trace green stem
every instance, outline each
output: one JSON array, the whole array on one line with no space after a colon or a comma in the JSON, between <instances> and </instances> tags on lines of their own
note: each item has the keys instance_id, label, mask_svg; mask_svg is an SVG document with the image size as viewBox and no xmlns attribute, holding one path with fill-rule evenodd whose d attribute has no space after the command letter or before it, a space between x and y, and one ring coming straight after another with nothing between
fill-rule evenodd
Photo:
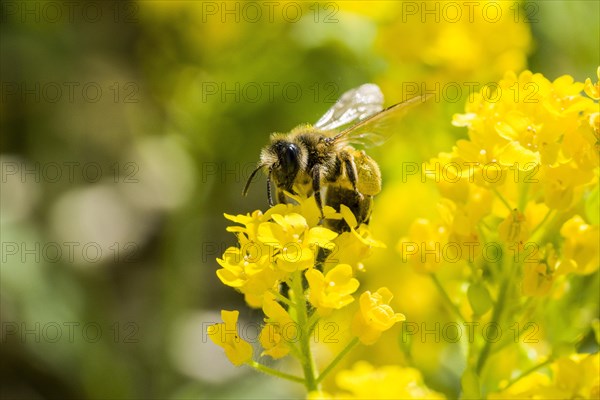
<instances>
[{"instance_id":1,"label":"green stem","mask_svg":"<svg viewBox=\"0 0 600 400\"><path fill-rule=\"evenodd\" d=\"M492 341L486 340L483 348L480 354L478 359L476 371L479 376L486 363L488 357L491 351ZM497 324L502 311L506 290L506 285L503 285L497 302L494 308L493 315L490 322Z\"/></svg>"},{"instance_id":2,"label":"green stem","mask_svg":"<svg viewBox=\"0 0 600 400\"><path fill-rule=\"evenodd\" d=\"M522 184L519 198L518 209L524 214L525 210L527 204L528 196L530 185L527 183L523 184Z\"/></svg>"},{"instance_id":3,"label":"green stem","mask_svg":"<svg viewBox=\"0 0 600 400\"><path fill-rule=\"evenodd\" d=\"M318 384L330 373L341 360L353 347L359 343L358 337L354 337L346 346L335 358L323 371L316 380Z\"/></svg>"},{"instance_id":4,"label":"green stem","mask_svg":"<svg viewBox=\"0 0 600 400\"><path fill-rule=\"evenodd\" d=\"M545 215L540 223L537 224L531 232L530 237L531 238L533 238L535 233L544 225L549 218L550 216L555 210L551 209L549 209Z\"/></svg>"},{"instance_id":5,"label":"green stem","mask_svg":"<svg viewBox=\"0 0 600 400\"><path fill-rule=\"evenodd\" d=\"M493 230L482 218L479 222L479 224L480 224L489 231L493 231Z\"/></svg>"},{"instance_id":6,"label":"green stem","mask_svg":"<svg viewBox=\"0 0 600 400\"><path fill-rule=\"evenodd\" d=\"M479 239L479 243L489 243L487 236L481 227L486 227L490 233L494 230L487 225L481 220L477 225L477 231L480 237ZM492 281L496 281L498 276L500 272L497 267L497 263L495 263L490 265L484 264L487 265L487 271L489 271L493 278Z\"/></svg>"},{"instance_id":7,"label":"green stem","mask_svg":"<svg viewBox=\"0 0 600 400\"><path fill-rule=\"evenodd\" d=\"M319 321L320 319L320 315L316 311L309 317L307 325L308 324L309 333L311 333L314 329L316 325Z\"/></svg>"},{"instance_id":8,"label":"green stem","mask_svg":"<svg viewBox=\"0 0 600 400\"><path fill-rule=\"evenodd\" d=\"M507 208L508 210L512 212L514 209L501 193L496 189L492 189L492 191L501 201Z\"/></svg>"},{"instance_id":9,"label":"green stem","mask_svg":"<svg viewBox=\"0 0 600 400\"><path fill-rule=\"evenodd\" d=\"M500 325L502 315L506 302L506 298L511 285L513 272L514 268L508 268L508 263L509 257L503 255L503 262L504 266L503 271L505 275L502 281L498 297L494 306L493 313L490 322ZM490 354L493 343L491 340L486 340L483 348L479 356L477 364L476 373L480 376ZM507 254L504 250L503 254Z\"/></svg>"},{"instance_id":10,"label":"green stem","mask_svg":"<svg viewBox=\"0 0 600 400\"><path fill-rule=\"evenodd\" d=\"M431 272L430 276L438 291L444 299L449 309L463 322L467 321L466 320L456 305L452 300L448 294L435 274Z\"/></svg>"},{"instance_id":11,"label":"green stem","mask_svg":"<svg viewBox=\"0 0 600 400\"><path fill-rule=\"evenodd\" d=\"M302 284L302 271L297 271L292 278L292 289L294 301L296 308L297 321L300 331L299 346L300 344L300 352L302 356L301 362L304 373L304 383L308 392L319 390L319 385L316 379L316 375L314 362L310 346L310 328L308 324L308 310Z\"/></svg>"},{"instance_id":12,"label":"green stem","mask_svg":"<svg viewBox=\"0 0 600 400\"><path fill-rule=\"evenodd\" d=\"M539 225L534 228L535 236L532 231L532 233L530 236L529 241L535 243L542 243L546 241L545 237L549 234L553 232L550 228L555 225L557 220L561 218L561 214L557 212L554 212L551 218L548 214L544 217L543 226L541 222ZM538 229L542 228L544 229Z\"/></svg>"},{"instance_id":13,"label":"green stem","mask_svg":"<svg viewBox=\"0 0 600 400\"><path fill-rule=\"evenodd\" d=\"M304 379L296 376L281 372L271 368L270 368L253 360L246 364L248 365L256 370L266 374L278 377L284 379L299 383L304 383Z\"/></svg>"},{"instance_id":14,"label":"green stem","mask_svg":"<svg viewBox=\"0 0 600 400\"><path fill-rule=\"evenodd\" d=\"M295 304L294 304L286 297L282 295L282 294L275 290L272 289L268 291L273 294L277 300L282 302L288 306L291 307L295 307Z\"/></svg>"}]
</instances>

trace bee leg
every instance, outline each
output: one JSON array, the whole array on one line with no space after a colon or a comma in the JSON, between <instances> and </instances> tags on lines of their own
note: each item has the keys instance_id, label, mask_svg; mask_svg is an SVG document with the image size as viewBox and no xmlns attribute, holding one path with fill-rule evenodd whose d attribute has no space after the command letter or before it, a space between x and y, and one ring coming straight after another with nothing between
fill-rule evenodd
<instances>
[{"instance_id":1,"label":"bee leg","mask_svg":"<svg viewBox=\"0 0 600 400\"><path fill-rule=\"evenodd\" d=\"M362 200L363 196L357 189L357 178L358 174L356 169L356 165L353 158L350 154L346 152L342 152L341 157L345 165L346 173L355 193L359 200Z\"/></svg>"},{"instance_id":2,"label":"bee leg","mask_svg":"<svg viewBox=\"0 0 600 400\"><path fill-rule=\"evenodd\" d=\"M364 223L368 225L370 221L371 213L372 215L373 201L373 197L371 196L367 196L367 197L369 203L365 212L364 221Z\"/></svg>"},{"instance_id":3,"label":"bee leg","mask_svg":"<svg viewBox=\"0 0 600 400\"><path fill-rule=\"evenodd\" d=\"M322 205L321 190L320 192L321 186L321 170L317 164L312 171L312 182L313 194L315 198L316 202L321 214L321 221L324 219L323 204Z\"/></svg>"},{"instance_id":4,"label":"bee leg","mask_svg":"<svg viewBox=\"0 0 600 400\"><path fill-rule=\"evenodd\" d=\"M271 178L272 168L270 168L267 177L267 192L268 202L270 207L273 207L274 205L271 188Z\"/></svg>"},{"instance_id":5,"label":"bee leg","mask_svg":"<svg viewBox=\"0 0 600 400\"><path fill-rule=\"evenodd\" d=\"M279 188L277 194L278 202L282 204L287 204L287 202L285 194L283 190L279 190Z\"/></svg>"}]
</instances>

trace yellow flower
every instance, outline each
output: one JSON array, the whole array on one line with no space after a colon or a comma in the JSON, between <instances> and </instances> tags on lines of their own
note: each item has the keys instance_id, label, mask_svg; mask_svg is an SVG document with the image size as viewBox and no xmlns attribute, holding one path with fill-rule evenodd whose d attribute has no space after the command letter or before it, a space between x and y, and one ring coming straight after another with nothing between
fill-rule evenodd
<instances>
[{"instance_id":1,"label":"yellow flower","mask_svg":"<svg viewBox=\"0 0 600 400\"><path fill-rule=\"evenodd\" d=\"M327 258L326 263L330 265L343 264L348 264L354 266L355 268L362 269L362 261L370 256L373 248L385 248L384 244L378 240L374 239L367 225L361 224L357 229L351 228L351 232L342 232L335 240L332 248L332 252Z\"/></svg>"},{"instance_id":2,"label":"yellow flower","mask_svg":"<svg viewBox=\"0 0 600 400\"><path fill-rule=\"evenodd\" d=\"M507 179L507 168L499 163L498 154L499 148L505 148L507 145L506 141L496 136L494 132L485 124L480 128L475 128L471 127L470 132L475 131L480 133L480 137L472 135L471 140L458 140L452 150L450 155L440 167L441 180L452 181L459 179L485 187L495 187L501 185ZM463 121L459 123L459 119L456 115L452 123L456 126L470 126ZM449 175L456 172L456 179L451 175ZM438 156L438 160L444 160Z\"/></svg>"},{"instance_id":3,"label":"yellow flower","mask_svg":"<svg viewBox=\"0 0 600 400\"><path fill-rule=\"evenodd\" d=\"M327 392L320 390L316 391L312 391L308 393L306 399L309 400L332 400L336 398Z\"/></svg>"},{"instance_id":4,"label":"yellow flower","mask_svg":"<svg viewBox=\"0 0 600 400\"><path fill-rule=\"evenodd\" d=\"M373 238L373 237L367 225L363 224L357 227L357 222L355 217L351 210L346 205L341 205L340 215L345 221L350 228L350 231L343 232L337 236L333 242L333 246L329 246L330 253L324 263L329 266L334 266L338 264L348 264L360 270L364 269L363 268L361 261L370 256L373 248L385 248L385 244Z\"/></svg>"},{"instance_id":5,"label":"yellow flower","mask_svg":"<svg viewBox=\"0 0 600 400\"><path fill-rule=\"evenodd\" d=\"M251 345L240 337L237 330L237 322L239 314L237 310L232 311L222 310L221 316L224 323L220 323L212 325L207 328L207 334L212 341L223 348L227 357L234 365L238 366L244 364L252 359L253 350Z\"/></svg>"},{"instance_id":6,"label":"yellow flower","mask_svg":"<svg viewBox=\"0 0 600 400\"><path fill-rule=\"evenodd\" d=\"M352 330L354 335L359 337L360 341L364 344L370 345L375 343L383 331L390 329L394 324L405 320L405 316L399 313L395 313L389 304L393 296L390 290L384 287L373 293L369 291L364 292L360 297L360 309L355 315L352 324Z\"/></svg>"},{"instance_id":7,"label":"yellow flower","mask_svg":"<svg viewBox=\"0 0 600 400\"><path fill-rule=\"evenodd\" d=\"M242 233L251 241L255 241L257 236L258 227L261 223L269 220L274 213L284 213L288 206L284 204L279 204L269 209L264 215L261 210L255 210L252 214L240 215L234 215L224 214L225 218L237 223L244 225L243 227L239 226L233 226L225 228L229 232Z\"/></svg>"},{"instance_id":8,"label":"yellow flower","mask_svg":"<svg viewBox=\"0 0 600 400\"><path fill-rule=\"evenodd\" d=\"M555 377L555 385L557 389L566 394L565 398L598 398L600 394L600 357L598 353L593 354L574 354L568 357L560 357L552 367Z\"/></svg>"},{"instance_id":9,"label":"yellow flower","mask_svg":"<svg viewBox=\"0 0 600 400\"><path fill-rule=\"evenodd\" d=\"M589 123L594 135L588 136L590 140L595 141L594 145L594 149L596 150L593 154L597 157L600 150L600 112L597 111L590 113L589 118ZM591 98L597 101L600 100L600 65L597 69L597 80L595 84L593 84L590 78L586 78L584 92ZM596 110L599 108L596 105Z\"/></svg>"},{"instance_id":10,"label":"yellow flower","mask_svg":"<svg viewBox=\"0 0 600 400\"><path fill-rule=\"evenodd\" d=\"M584 89L586 94L591 98L596 100L600 100L600 65L597 69L597 79L598 79L595 84L593 84L590 78L587 78L585 82L585 87Z\"/></svg>"},{"instance_id":11,"label":"yellow flower","mask_svg":"<svg viewBox=\"0 0 600 400\"><path fill-rule=\"evenodd\" d=\"M263 328L259 336L259 340L264 350L261 355L268 355L275 359L281 358L287 355L290 350L290 345L288 339L296 339L298 334L298 327L284 308L277 302L272 294L269 293L265 295L265 300L263 306L263 311L266 316L265 321L267 323Z\"/></svg>"},{"instance_id":12,"label":"yellow flower","mask_svg":"<svg viewBox=\"0 0 600 400\"><path fill-rule=\"evenodd\" d=\"M445 261L442 251L442 247L446 245L448 241L448 235L447 228L440 224L435 224L426 219L418 218L411 225L409 229L409 236L401 239L397 246L397 250L401 255L403 262L408 262L417 272L426 273L432 273L442 265Z\"/></svg>"},{"instance_id":13,"label":"yellow flower","mask_svg":"<svg viewBox=\"0 0 600 400\"><path fill-rule=\"evenodd\" d=\"M251 307L258 308L262 307L262 297L264 293L271 289L276 289L281 278L281 274L271 268L268 254L258 254L251 255L236 247L230 247L225 252L222 259L217 259L217 262L223 267L217 271L217 276L224 284L235 288L245 295L245 300Z\"/></svg>"},{"instance_id":14,"label":"yellow flower","mask_svg":"<svg viewBox=\"0 0 600 400\"><path fill-rule=\"evenodd\" d=\"M466 194L466 199L459 202L452 201L448 199L442 199L438 205L438 210L442 216L444 222L449 228L450 233L455 233L461 236L477 236L479 222L492 211L492 201L493 197L490 191L475 185L469 185L469 189Z\"/></svg>"},{"instance_id":15,"label":"yellow flower","mask_svg":"<svg viewBox=\"0 0 600 400\"><path fill-rule=\"evenodd\" d=\"M508 244L510 250L511 246L517 246L521 251L529 236L529 225L524 214L518 210L514 209L498 227L499 239Z\"/></svg>"},{"instance_id":16,"label":"yellow flower","mask_svg":"<svg viewBox=\"0 0 600 400\"><path fill-rule=\"evenodd\" d=\"M317 206L315 197L311 196L307 198L299 195L293 195L285 192L286 196L292 201L292 205L288 205L288 213L297 213L301 215L306 219L308 226L312 228L321 224L321 212L318 206ZM323 212L325 219L341 219L341 215L338 214L333 207L324 205Z\"/></svg>"},{"instance_id":17,"label":"yellow flower","mask_svg":"<svg viewBox=\"0 0 600 400\"><path fill-rule=\"evenodd\" d=\"M537 372L533 372L518 381L507 389L494 393L490 393L487 397L491 400L511 400L534 399L557 399L562 398L555 392L555 388L552 387L550 378L545 374Z\"/></svg>"},{"instance_id":18,"label":"yellow flower","mask_svg":"<svg viewBox=\"0 0 600 400\"><path fill-rule=\"evenodd\" d=\"M524 274L523 278L522 291L525 296L544 296L550 291L555 277L554 275L558 262L557 254L551 243L548 243L534 262L524 262Z\"/></svg>"},{"instance_id":19,"label":"yellow flower","mask_svg":"<svg viewBox=\"0 0 600 400\"><path fill-rule=\"evenodd\" d=\"M274 213L271 217L274 222L264 222L259 225L258 230L258 240L274 249L274 258L277 268L282 271L291 273L297 270L303 270L311 267L315 264L318 247L327 247L332 245L331 241L338 236L338 234L326 228L320 227L309 228L306 220L302 215L295 213L283 215Z\"/></svg>"},{"instance_id":20,"label":"yellow flower","mask_svg":"<svg viewBox=\"0 0 600 400\"><path fill-rule=\"evenodd\" d=\"M560 261L559 272L564 273L573 272L577 274L589 274L595 272L599 267L599 260L598 245L600 242L600 235L598 225L589 225L578 215L576 215L564 223L560 230L560 234L564 239L562 250L562 257Z\"/></svg>"},{"instance_id":21,"label":"yellow flower","mask_svg":"<svg viewBox=\"0 0 600 400\"><path fill-rule=\"evenodd\" d=\"M507 389L497 393L491 393L488 398L502 400L509 399L531 399L535 398L542 399L597 399L600 395L600 359L598 353L593 354L574 354L560 358L551 364L552 378L540 372L531 373L518 381Z\"/></svg>"},{"instance_id":22,"label":"yellow flower","mask_svg":"<svg viewBox=\"0 0 600 400\"><path fill-rule=\"evenodd\" d=\"M367 362L360 361L355 364L351 370L345 370L338 373L336 377L336 382L339 387L351 393L338 398L372 399L443 399L446 398L441 394L431 390L424 383L421 374L417 369L411 368L405 368L395 365L384 366L376 368Z\"/></svg>"},{"instance_id":23,"label":"yellow flower","mask_svg":"<svg viewBox=\"0 0 600 400\"><path fill-rule=\"evenodd\" d=\"M422 181L424 177L435 182L438 189L442 196L457 202L463 202L467 200L467 196L469 192L469 183L473 169L466 165L457 164L451 153L442 152L436 157L431 159L427 162L423 163L422 168Z\"/></svg>"},{"instance_id":24,"label":"yellow flower","mask_svg":"<svg viewBox=\"0 0 600 400\"><path fill-rule=\"evenodd\" d=\"M352 294L359 288L359 281L353 277L352 267L347 264L339 264L328 272L325 276L319 270L315 269L308 270L305 275L310 287L309 300L317 310L321 316L329 315L333 309L340 309L354 301Z\"/></svg>"},{"instance_id":25,"label":"yellow flower","mask_svg":"<svg viewBox=\"0 0 600 400\"><path fill-rule=\"evenodd\" d=\"M597 150L599 150L600 144L600 112L596 112L598 113L594 113L590 114L589 123L590 121L590 127L594 133L594 139L596 139L595 148Z\"/></svg>"}]
</instances>

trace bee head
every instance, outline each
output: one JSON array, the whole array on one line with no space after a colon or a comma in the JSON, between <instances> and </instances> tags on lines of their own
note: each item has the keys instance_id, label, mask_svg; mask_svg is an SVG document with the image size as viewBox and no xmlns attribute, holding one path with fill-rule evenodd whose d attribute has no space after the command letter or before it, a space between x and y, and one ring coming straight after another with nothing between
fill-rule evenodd
<instances>
[{"instance_id":1,"label":"bee head","mask_svg":"<svg viewBox=\"0 0 600 400\"><path fill-rule=\"evenodd\" d=\"M296 144L282 141L277 143L274 145L275 153L277 154L278 162L280 168L284 175L291 176L295 176L295 175L300 167L300 149Z\"/></svg>"}]
</instances>

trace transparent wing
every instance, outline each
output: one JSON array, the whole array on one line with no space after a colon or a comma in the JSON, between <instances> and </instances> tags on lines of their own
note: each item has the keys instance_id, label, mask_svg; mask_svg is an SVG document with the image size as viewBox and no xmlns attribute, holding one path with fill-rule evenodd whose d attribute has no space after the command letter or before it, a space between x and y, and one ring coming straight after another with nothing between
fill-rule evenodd
<instances>
[{"instance_id":1,"label":"transparent wing","mask_svg":"<svg viewBox=\"0 0 600 400\"><path fill-rule=\"evenodd\" d=\"M335 136L333 140L347 144L359 145L363 147L372 147L382 145L395 131L394 127L395 123L413 107L427 100L430 96L416 96L403 102L391 106L344 130Z\"/></svg>"},{"instance_id":2,"label":"transparent wing","mask_svg":"<svg viewBox=\"0 0 600 400\"><path fill-rule=\"evenodd\" d=\"M377 85L368 83L345 92L339 99L316 123L314 127L325 130L332 130L355 121L362 121L370 117L383 110L383 104L384 100L383 95L380 89Z\"/></svg>"}]
</instances>

